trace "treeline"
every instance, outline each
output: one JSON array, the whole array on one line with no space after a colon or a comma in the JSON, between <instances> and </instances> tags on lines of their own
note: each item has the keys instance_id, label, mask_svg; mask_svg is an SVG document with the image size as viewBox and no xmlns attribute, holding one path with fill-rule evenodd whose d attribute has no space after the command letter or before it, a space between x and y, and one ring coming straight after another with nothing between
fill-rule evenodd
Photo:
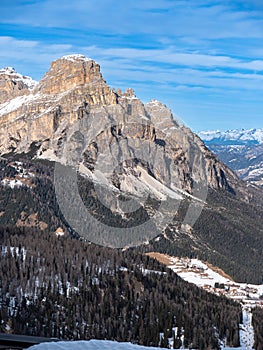
<instances>
[{"instance_id":1,"label":"treeline","mask_svg":"<svg viewBox=\"0 0 263 350\"><path fill-rule=\"evenodd\" d=\"M69 236L59 237L27 228L19 229L1 226L0 231L0 238L2 249L0 256L1 304L0 320L1 332L11 332L23 334L53 337L64 339L89 339L93 338L126 341L148 346L168 347L169 341L173 340L174 348L180 348L183 338L185 347L203 349L219 349L218 338L227 340L229 346L239 346L239 326L243 312L238 304L223 297L217 297L183 281L175 273L149 257L134 252L108 249L74 239Z\"/></svg>"},{"instance_id":2,"label":"treeline","mask_svg":"<svg viewBox=\"0 0 263 350\"><path fill-rule=\"evenodd\" d=\"M254 346L255 350L263 350L263 308L257 307L252 309L252 323L254 330Z\"/></svg>"}]
</instances>

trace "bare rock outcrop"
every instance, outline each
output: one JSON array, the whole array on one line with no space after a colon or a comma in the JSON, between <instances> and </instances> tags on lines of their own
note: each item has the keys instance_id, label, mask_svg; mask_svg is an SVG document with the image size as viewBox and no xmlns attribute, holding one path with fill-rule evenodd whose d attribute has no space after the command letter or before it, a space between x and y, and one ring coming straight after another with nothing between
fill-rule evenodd
<instances>
[{"instance_id":1,"label":"bare rock outcrop","mask_svg":"<svg viewBox=\"0 0 263 350\"><path fill-rule=\"evenodd\" d=\"M113 153L131 160L124 162L118 176L105 172L105 178L121 188L127 182L125 176L131 173L137 178L141 176L141 168L145 169L154 179L170 187L179 188L189 193L193 192L194 183L207 183L214 188L227 188L236 181L235 175L211 154L200 139L189 130L176 122L170 110L160 102L154 100L144 105L136 96L133 90L129 89L123 93L119 90L117 92L108 86L102 76L99 65L93 60L81 55L70 55L61 58L53 62L49 70L37 85L29 78L23 77L11 69L0 70L1 91L0 96L0 154L28 152L33 145L37 147L36 156L49 159L76 166L80 164L90 171L94 171L98 162L105 165L104 169L109 169ZM147 160L143 159L145 149L148 153Z\"/></svg>"}]
</instances>

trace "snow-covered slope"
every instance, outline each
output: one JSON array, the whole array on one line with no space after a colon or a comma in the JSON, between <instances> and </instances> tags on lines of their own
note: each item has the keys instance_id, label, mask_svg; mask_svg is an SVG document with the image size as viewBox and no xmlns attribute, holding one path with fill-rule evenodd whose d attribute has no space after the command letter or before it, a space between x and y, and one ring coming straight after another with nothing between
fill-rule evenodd
<instances>
[{"instance_id":1,"label":"snow-covered slope","mask_svg":"<svg viewBox=\"0 0 263 350\"><path fill-rule=\"evenodd\" d=\"M232 299L239 300L249 305L254 304L260 305L262 301L259 297L263 295L263 284L259 285L235 282L227 275L218 269L212 267L212 266L197 259L182 258L165 256L170 260L170 264L167 265L182 278L188 282L196 285L210 292L220 295L224 295ZM221 284L223 285L215 288L216 282L219 286Z\"/></svg>"},{"instance_id":2,"label":"snow-covered slope","mask_svg":"<svg viewBox=\"0 0 263 350\"><path fill-rule=\"evenodd\" d=\"M111 341L97 340L91 340L89 341L82 341L56 342L44 343L30 347L29 350L160 350L160 348L150 347L139 346L134 344L128 343L120 343ZM222 350L234 350L232 349L239 350L253 350L249 346L247 342L240 347L234 348L222 347ZM189 349L179 348L182 350L187 350Z\"/></svg>"},{"instance_id":3,"label":"snow-covered slope","mask_svg":"<svg viewBox=\"0 0 263 350\"><path fill-rule=\"evenodd\" d=\"M252 323L252 313L251 309L255 306L262 306L261 296L263 295L263 285L255 285L243 283L237 283L230 279L220 270L216 271L205 263L197 259L180 258L174 257L169 257L171 265L168 266L185 280L198 286L212 293L219 295L224 295L227 297L241 302L243 313L243 321L240 325L240 340L241 346L234 349L253 349L254 341L254 331ZM223 343L222 341L222 349L226 349Z\"/></svg>"}]
</instances>

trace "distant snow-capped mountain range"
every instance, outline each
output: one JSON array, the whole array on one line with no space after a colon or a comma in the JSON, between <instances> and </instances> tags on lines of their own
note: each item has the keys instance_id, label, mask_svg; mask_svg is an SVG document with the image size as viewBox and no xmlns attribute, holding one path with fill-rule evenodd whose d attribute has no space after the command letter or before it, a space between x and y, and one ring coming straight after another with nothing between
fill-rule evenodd
<instances>
[{"instance_id":1,"label":"distant snow-capped mountain range","mask_svg":"<svg viewBox=\"0 0 263 350\"><path fill-rule=\"evenodd\" d=\"M229 130L224 132L220 131L203 131L198 133L199 136L205 143L220 159L237 173L241 179L260 186L263 187L263 128L253 129L247 130L243 129L239 130Z\"/></svg>"},{"instance_id":2,"label":"distant snow-capped mountain range","mask_svg":"<svg viewBox=\"0 0 263 350\"><path fill-rule=\"evenodd\" d=\"M263 143L263 127L258 129L253 129L245 130L247 129L220 131L219 130L213 131L202 131L198 133L198 134L203 141L208 144L229 145L250 145Z\"/></svg>"}]
</instances>

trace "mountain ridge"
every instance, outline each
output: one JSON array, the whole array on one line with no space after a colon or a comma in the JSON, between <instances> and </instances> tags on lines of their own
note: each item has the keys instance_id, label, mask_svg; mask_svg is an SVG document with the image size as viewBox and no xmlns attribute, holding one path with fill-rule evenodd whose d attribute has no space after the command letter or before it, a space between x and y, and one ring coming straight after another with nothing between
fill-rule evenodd
<instances>
[{"instance_id":1,"label":"mountain ridge","mask_svg":"<svg viewBox=\"0 0 263 350\"><path fill-rule=\"evenodd\" d=\"M237 173L240 178L248 183L262 187L263 187L263 160L262 156L263 152L263 129L251 129L247 130L243 129L239 130L233 130L224 132L214 131L200 132L199 135L210 149L226 164Z\"/></svg>"},{"instance_id":2,"label":"mountain ridge","mask_svg":"<svg viewBox=\"0 0 263 350\"><path fill-rule=\"evenodd\" d=\"M205 260L215 264L214 255L225 270L239 279L246 275L245 269L250 277L254 266L254 281L260 281L260 259L258 254L261 246L254 246L262 234L260 227L256 227L248 215L253 215L260 221L260 194L238 179L237 175L210 152L201 139L184 126L177 123L169 109L163 104L155 100L143 105L131 89L123 92L109 88L101 74L99 65L93 60L78 55L63 57L53 62L50 69L31 92L24 88L24 96L18 96L0 105L0 154L11 161L28 153L31 161L40 160L54 162L62 166L54 166L57 175L56 191L61 190L63 216L70 221L69 225L80 228L81 236L91 240L90 232L94 231L93 239L100 237L99 244L124 244L107 237L110 223L114 222L115 228L111 227L109 231L122 229L126 232L132 232L125 237L135 237L141 243L151 240L159 235L163 235L161 240L153 244L156 249L170 249L172 256L178 250L183 254L201 254ZM69 167L73 167L82 178L79 184L88 186L90 192L80 191L82 196L77 198L72 191L74 187L78 193L77 183L73 186L74 177L69 174L68 180L60 182ZM86 221L83 216L87 209L79 201L84 201L86 207L93 206L92 218L96 217L96 223L92 230L78 224ZM246 239L246 254L250 256L247 261L236 255L236 239L240 250L243 245L244 230L248 238L254 232L256 242ZM11 179L6 176L6 171L3 178L5 186L16 180L22 181L17 174ZM242 224L235 222L241 206L243 211ZM131 200L131 208L124 205L122 197ZM229 243L228 251L221 245L225 238ZM74 212L73 198L80 203ZM221 226L226 230L215 239ZM25 214L18 214L17 222L20 223ZM230 231L234 232L235 239L227 236ZM0 218L4 223L7 219L4 213ZM102 230L100 220L107 224ZM143 224L144 230L136 228ZM115 236L122 239L126 236ZM62 184L68 187L58 187Z\"/></svg>"},{"instance_id":3,"label":"mountain ridge","mask_svg":"<svg viewBox=\"0 0 263 350\"><path fill-rule=\"evenodd\" d=\"M224 131L217 130L213 131L201 131L197 133L203 141L207 144L224 144L228 141L234 145L233 141L236 141L236 145L250 145L263 143L263 128L254 128L250 129L236 129Z\"/></svg>"},{"instance_id":4,"label":"mountain ridge","mask_svg":"<svg viewBox=\"0 0 263 350\"><path fill-rule=\"evenodd\" d=\"M100 72L100 67L96 62L81 55L69 55L61 58L53 62L49 70L33 89L28 97L28 91L25 92L26 97L20 97L9 102L8 107L4 104L0 105L1 129L4 123L18 124L14 129L14 134L11 139L6 139L4 143L2 138L11 134L13 130L6 133L0 133L1 146L0 153L3 154L10 152L10 144L20 152L19 145L13 145L15 141L19 141L19 139L32 137L32 142L42 141L51 137L52 133L57 126L62 115L64 119L66 115L71 113L69 122L72 124L79 116L74 115L70 110L63 111L59 111L59 105L64 104L69 110L75 104L79 109L77 113L88 114L89 112L86 107L91 107L95 105L107 106L117 105L126 110L123 116L120 115L120 111L115 109L112 113L119 114L118 118L122 117L122 122L125 122L125 118L132 118L128 109L131 107L139 118L133 120L141 123L144 118L146 123L151 122L157 126L161 125L160 132L163 128L167 132L169 128L178 128L178 125L173 118L171 113L165 105L154 102L150 102L144 106L129 89L124 94L120 91L116 92L108 87ZM200 142L187 128L181 127L180 131L184 132L186 138L190 136L198 146L203 147ZM43 118L42 123L31 121L31 129L25 134L26 122L28 118L33 119L32 116L37 120ZM21 148L23 149L30 147L22 142ZM70 100L70 105L67 107L66 99ZM43 131L43 126L47 127L47 132ZM19 124L22 124L21 133ZM54 96L49 99L49 94ZM6 148L2 149L5 142ZM157 105L157 112L154 111ZM120 122L117 118L116 123ZM162 115L160 124L160 116Z\"/></svg>"}]
</instances>

